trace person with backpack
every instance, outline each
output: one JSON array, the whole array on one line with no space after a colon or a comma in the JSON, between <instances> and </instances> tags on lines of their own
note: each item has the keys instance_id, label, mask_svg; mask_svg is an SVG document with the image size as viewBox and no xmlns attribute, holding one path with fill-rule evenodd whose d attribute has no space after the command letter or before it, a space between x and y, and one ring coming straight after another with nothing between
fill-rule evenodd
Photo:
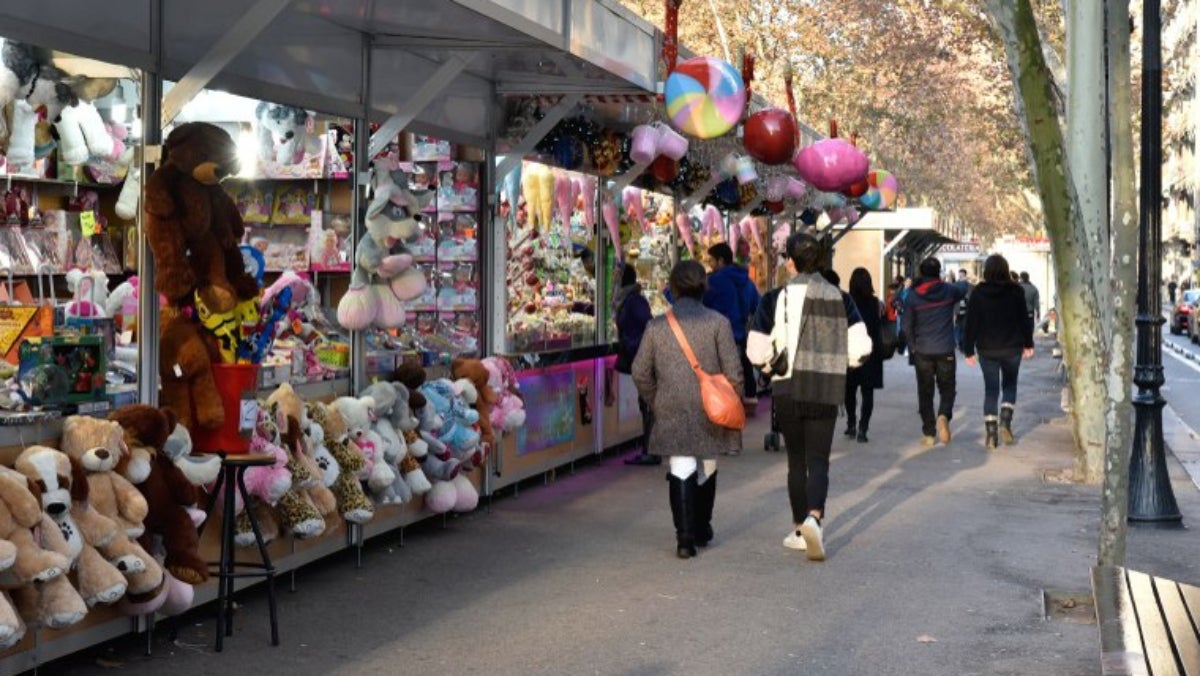
<instances>
[{"instance_id":1,"label":"person with backpack","mask_svg":"<svg viewBox=\"0 0 1200 676\"><path fill-rule=\"evenodd\" d=\"M752 365L745 357L748 327L758 307L760 295L746 268L735 263L732 249L725 243L718 243L708 249L709 264L712 271L708 276L708 289L704 296L703 303L705 307L717 311L729 320L742 362L744 377L744 398L749 407L757 402L757 384Z\"/></svg>"},{"instance_id":2,"label":"person with backpack","mask_svg":"<svg viewBox=\"0 0 1200 676\"><path fill-rule=\"evenodd\" d=\"M923 445L932 446L938 441L947 445L951 440L950 422L952 418L956 392L956 347L953 329L954 312L957 305L966 295L965 288L957 284L947 284L941 280L941 264L936 258L928 257L919 264L920 278L914 283L910 293L906 296L902 321L917 379L919 413L922 421ZM935 419L934 398L935 384L940 397Z\"/></svg>"},{"instance_id":3,"label":"person with backpack","mask_svg":"<svg viewBox=\"0 0 1200 676\"><path fill-rule=\"evenodd\" d=\"M632 366L638 352L646 327L652 316L651 308L637 280L636 269L627 263L622 270L621 285L614 294L615 320L618 338L615 370L620 373L632 374ZM625 459L625 464L649 466L661 465L661 457L648 452L649 439L654 420L653 415L646 401L639 396L638 404L643 424L640 453Z\"/></svg>"}]
</instances>

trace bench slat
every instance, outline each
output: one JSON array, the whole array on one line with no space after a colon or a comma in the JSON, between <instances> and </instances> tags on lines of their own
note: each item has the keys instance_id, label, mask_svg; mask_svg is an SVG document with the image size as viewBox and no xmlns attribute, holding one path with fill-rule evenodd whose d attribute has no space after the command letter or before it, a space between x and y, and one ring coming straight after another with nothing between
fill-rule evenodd
<instances>
[{"instance_id":1,"label":"bench slat","mask_svg":"<svg viewBox=\"0 0 1200 676\"><path fill-rule=\"evenodd\" d=\"M1179 584L1172 580L1154 577L1154 585L1176 649L1180 666L1187 676L1200 676L1200 640L1183 599Z\"/></svg>"},{"instance_id":2,"label":"bench slat","mask_svg":"<svg viewBox=\"0 0 1200 676\"><path fill-rule=\"evenodd\" d=\"M1133 570L1126 570L1130 594L1136 611L1150 672L1155 676L1179 676L1178 667L1161 610L1158 603L1150 576Z\"/></svg>"},{"instance_id":3,"label":"bench slat","mask_svg":"<svg viewBox=\"0 0 1200 676\"><path fill-rule=\"evenodd\" d=\"M1178 583L1178 587L1188 609L1194 626L1200 629L1200 587L1195 586L1183 583Z\"/></svg>"},{"instance_id":4,"label":"bench slat","mask_svg":"<svg viewBox=\"0 0 1200 676\"><path fill-rule=\"evenodd\" d=\"M1125 577L1123 568L1106 566L1100 566L1092 569L1092 583L1101 644L1101 667L1103 676L1148 676L1149 672L1135 612Z\"/></svg>"}]
</instances>

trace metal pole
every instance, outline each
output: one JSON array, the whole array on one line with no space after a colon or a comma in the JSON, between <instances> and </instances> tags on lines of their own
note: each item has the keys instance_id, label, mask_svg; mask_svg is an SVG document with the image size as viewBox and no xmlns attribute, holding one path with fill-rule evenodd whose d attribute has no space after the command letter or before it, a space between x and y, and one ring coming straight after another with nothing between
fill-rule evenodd
<instances>
[{"instance_id":1,"label":"metal pole","mask_svg":"<svg viewBox=\"0 0 1200 676\"><path fill-rule=\"evenodd\" d=\"M1164 322L1160 299L1161 265L1162 85L1160 0L1143 0L1142 114L1140 207L1137 336L1134 381L1139 389L1133 400L1135 411L1135 430L1130 469L1129 522L1164 527L1181 527L1182 519L1169 479L1164 449L1162 426L1162 409L1165 403L1160 391L1164 378L1161 357L1161 327Z\"/></svg>"},{"instance_id":2,"label":"metal pole","mask_svg":"<svg viewBox=\"0 0 1200 676\"><path fill-rule=\"evenodd\" d=\"M155 291L155 264L146 237L139 231L145 215L139 212L135 221L138 225L138 273L141 287L145 292L139 295L138 322L139 371L138 384L139 402L157 406L159 382L159 316L158 295ZM155 146L161 147L163 140L163 129L159 123L163 91L162 58L163 2L159 0L151 4L150 33L154 64L153 72L142 72L141 113L143 124L142 152L140 158L143 196L146 182L156 166L147 161L145 149Z\"/></svg>"}]
</instances>

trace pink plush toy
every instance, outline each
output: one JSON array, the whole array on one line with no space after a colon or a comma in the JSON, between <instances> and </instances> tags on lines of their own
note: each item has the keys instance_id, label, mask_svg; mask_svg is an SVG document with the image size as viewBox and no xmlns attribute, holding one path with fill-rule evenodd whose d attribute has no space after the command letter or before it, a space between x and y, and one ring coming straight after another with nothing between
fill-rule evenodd
<instances>
[{"instance_id":1,"label":"pink plush toy","mask_svg":"<svg viewBox=\"0 0 1200 676\"><path fill-rule=\"evenodd\" d=\"M589 175L579 179L575 179L576 183L575 191L582 197L582 217L589 234L593 233L596 225L595 218L595 201L597 186L597 182L595 177Z\"/></svg>"},{"instance_id":2,"label":"pink plush toy","mask_svg":"<svg viewBox=\"0 0 1200 676\"><path fill-rule=\"evenodd\" d=\"M458 492L452 481L434 481L431 490L424 497L424 506L430 511L437 514L442 514L451 511L458 502Z\"/></svg>"},{"instance_id":3,"label":"pink plush toy","mask_svg":"<svg viewBox=\"0 0 1200 676\"><path fill-rule=\"evenodd\" d=\"M244 476L247 490L251 496L255 497L270 505L277 503L292 486L292 477L287 468L288 456L285 450L271 441L262 431L270 426L270 414L265 406L260 406L258 413L258 426L250 444L250 453L271 455L276 459L272 466L253 467L246 469ZM237 502L237 511L242 511L240 493L236 496Z\"/></svg>"},{"instance_id":4,"label":"pink plush toy","mask_svg":"<svg viewBox=\"0 0 1200 676\"><path fill-rule=\"evenodd\" d=\"M694 240L690 217L685 212L681 212L676 215L676 225L688 251L690 257L695 259Z\"/></svg>"},{"instance_id":5,"label":"pink plush toy","mask_svg":"<svg viewBox=\"0 0 1200 676\"><path fill-rule=\"evenodd\" d=\"M602 206L602 215L614 246L617 257L620 261L624 259L623 249L620 245L619 222L619 216L616 204L611 196L606 196Z\"/></svg>"},{"instance_id":6,"label":"pink plush toy","mask_svg":"<svg viewBox=\"0 0 1200 676\"><path fill-rule=\"evenodd\" d=\"M489 357L482 360L489 374L488 386L498 395L491 412L491 421L495 431L512 432L524 425L526 417L524 403L519 391L519 387L513 367L506 359L495 357Z\"/></svg>"},{"instance_id":7,"label":"pink plush toy","mask_svg":"<svg viewBox=\"0 0 1200 676\"><path fill-rule=\"evenodd\" d=\"M641 231L645 232L645 210L642 192L639 188L627 187L622 192L622 200L627 214L631 223L636 223Z\"/></svg>"}]
</instances>

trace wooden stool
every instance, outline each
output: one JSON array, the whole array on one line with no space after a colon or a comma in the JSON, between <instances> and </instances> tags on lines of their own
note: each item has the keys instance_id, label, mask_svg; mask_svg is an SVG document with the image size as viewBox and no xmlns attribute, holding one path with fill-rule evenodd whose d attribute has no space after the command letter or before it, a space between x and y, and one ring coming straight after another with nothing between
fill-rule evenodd
<instances>
[{"instance_id":1,"label":"wooden stool","mask_svg":"<svg viewBox=\"0 0 1200 676\"><path fill-rule=\"evenodd\" d=\"M244 479L244 471L251 467L272 466L277 458L268 454L233 454L217 453L222 459L221 470L207 505L208 517L198 530L202 532L212 515L218 493L223 493L223 509L221 531L220 562L209 562L210 566L218 566L215 574L219 579L216 651L221 652L223 648L223 637L232 635L232 625L234 582L237 578L262 577L266 578L271 630L271 646L279 645L276 602L274 590L274 579L275 571L253 511L250 507L250 500ZM245 512L250 522L261 558L261 563L236 561L235 548L236 517L235 513L235 490L241 494ZM237 568L253 568L262 569L251 572L237 572Z\"/></svg>"}]
</instances>

